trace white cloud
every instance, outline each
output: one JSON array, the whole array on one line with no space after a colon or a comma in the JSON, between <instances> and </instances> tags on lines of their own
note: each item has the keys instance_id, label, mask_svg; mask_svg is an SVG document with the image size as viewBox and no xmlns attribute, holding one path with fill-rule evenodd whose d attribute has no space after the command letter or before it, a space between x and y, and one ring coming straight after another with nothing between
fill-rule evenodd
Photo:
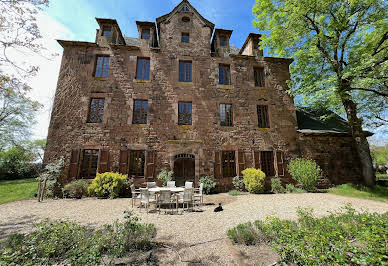
<instances>
[{"instance_id":1,"label":"white cloud","mask_svg":"<svg viewBox=\"0 0 388 266\"><path fill-rule=\"evenodd\" d=\"M30 97L44 105L37 116L37 123L33 129L33 138L45 138L47 135L51 111L51 107L55 92L60 68L62 53L62 47L55 41L58 39L64 39L71 40L75 39L75 35L66 27L43 12L40 12L37 18L37 22L43 37L40 41L50 54L59 54L51 60L38 55L31 56L29 62L34 65L37 65L41 68L37 75L29 80L29 84L32 88L30 95Z\"/></svg>"}]
</instances>

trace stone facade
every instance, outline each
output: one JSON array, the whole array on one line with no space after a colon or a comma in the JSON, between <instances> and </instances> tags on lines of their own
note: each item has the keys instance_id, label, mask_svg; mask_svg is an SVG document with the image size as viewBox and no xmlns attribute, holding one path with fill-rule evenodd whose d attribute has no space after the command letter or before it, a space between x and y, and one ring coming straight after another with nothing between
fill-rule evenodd
<instances>
[{"instance_id":1,"label":"stone facade","mask_svg":"<svg viewBox=\"0 0 388 266\"><path fill-rule=\"evenodd\" d=\"M128 171L128 158L122 155L128 150L145 150L144 177L134 178L135 183L140 184L154 179L161 169L174 169L177 158L187 154L194 162L195 184L202 175L215 176L220 191L232 188L232 177L223 177L220 151L235 151L236 174L247 167L260 167L259 151L273 151L273 176L281 175L285 182L291 182L288 173L280 174L290 159L302 156L317 159L326 171L325 173L334 184L350 181L359 182L360 174L354 148L348 135L300 133L293 99L287 92L288 88L286 82L289 78L289 67L291 59L264 57L262 51L253 49L259 38L259 34L250 34L240 52L229 46L230 31L214 29L214 25L202 17L187 1L183 1L170 13L157 19L157 23L138 21L139 39L123 37L116 21L108 19L96 19L101 28L97 32L96 43L68 41L59 41L64 50L48 135L44 163L53 162L63 155L66 160L67 183L74 178L81 178L83 163L83 151L87 149L100 149L98 171ZM102 123L87 123L91 98L104 98L104 113ZM134 100L148 100L147 124L133 125ZM192 125L178 125L178 105L180 101L192 103ZM109 73L106 78L94 78L96 56L105 55L110 56ZM136 80L137 58L150 58L150 80ZM233 126L220 126L220 104L232 104ZM179 61L190 61L192 65L192 82L179 82ZM267 105L270 128L259 128L258 121L257 105ZM219 85L219 64L230 66L230 85ZM255 86L254 68L264 68L265 87ZM112 28L112 37L102 36L103 26ZM143 28L150 29L150 39L140 39ZM190 43L181 43L181 33L189 33ZM220 35L227 39L227 45L220 47ZM337 158L349 158L345 163Z\"/></svg>"}]
</instances>

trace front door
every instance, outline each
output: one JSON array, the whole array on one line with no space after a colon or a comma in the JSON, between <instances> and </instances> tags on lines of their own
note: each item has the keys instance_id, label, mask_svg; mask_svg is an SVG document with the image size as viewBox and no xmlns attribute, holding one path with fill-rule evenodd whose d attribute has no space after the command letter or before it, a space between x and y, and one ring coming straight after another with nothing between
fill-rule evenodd
<instances>
[{"instance_id":1,"label":"front door","mask_svg":"<svg viewBox=\"0 0 388 266\"><path fill-rule=\"evenodd\" d=\"M194 182L195 178L195 159L193 158L179 158L175 160L174 165L174 175L176 183L176 186L184 186L185 182L187 181Z\"/></svg>"}]
</instances>

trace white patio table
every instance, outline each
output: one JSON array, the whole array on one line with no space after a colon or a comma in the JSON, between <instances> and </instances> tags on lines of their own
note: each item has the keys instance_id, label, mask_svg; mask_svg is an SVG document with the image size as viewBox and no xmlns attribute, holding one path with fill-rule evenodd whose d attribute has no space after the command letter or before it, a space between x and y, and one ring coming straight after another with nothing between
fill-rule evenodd
<instances>
[{"instance_id":1,"label":"white patio table","mask_svg":"<svg viewBox=\"0 0 388 266\"><path fill-rule=\"evenodd\" d=\"M167 190L171 191L172 194L178 194L182 192L184 192L185 187L177 187L173 188L163 187L154 187L149 189L149 192L154 193L156 194L160 192L160 191ZM178 198L177 196L175 197L176 201L176 208L178 212Z\"/></svg>"}]
</instances>

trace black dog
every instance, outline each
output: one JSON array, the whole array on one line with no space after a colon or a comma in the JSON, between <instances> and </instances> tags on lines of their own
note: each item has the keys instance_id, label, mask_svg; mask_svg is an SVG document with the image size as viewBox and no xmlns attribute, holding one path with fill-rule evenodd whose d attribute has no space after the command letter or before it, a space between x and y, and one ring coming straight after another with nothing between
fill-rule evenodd
<instances>
[{"instance_id":1,"label":"black dog","mask_svg":"<svg viewBox=\"0 0 388 266\"><path fill-rule=\"evenodd\" d=\"M218 212L223 211L223 209L221 205L221 203L219 203L219 206L214 209L214 212Z\"/></svg>"}]
</instances>

